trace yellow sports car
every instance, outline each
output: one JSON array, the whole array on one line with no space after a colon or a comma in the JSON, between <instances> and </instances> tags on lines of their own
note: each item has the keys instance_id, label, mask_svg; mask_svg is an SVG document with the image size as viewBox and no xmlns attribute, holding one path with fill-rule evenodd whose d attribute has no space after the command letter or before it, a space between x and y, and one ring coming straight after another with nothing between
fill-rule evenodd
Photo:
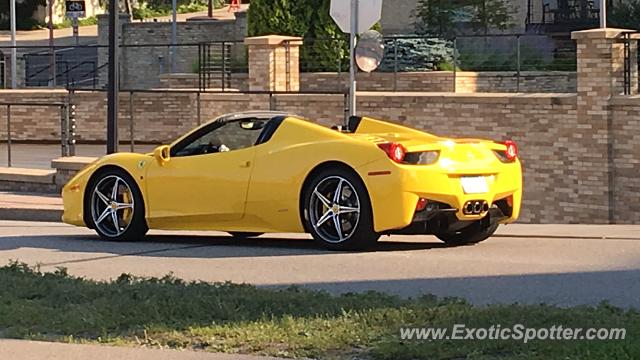
<instances>
[{"instance_id":1,"label":"yellow sports car","mask_svg":"<svg viewBox=\"0 0 640 360\"><path fill-rule=\"evenodd\" d=\"M102 157L78 173L62 190L64 205L63 222L92 228L105 240L139 240L151 229L190 230L221 230L238 237L252 237L269 232L308 232L318 241L333 250L362 249L372 246L382 234L432 234L450 245L477 243L491 236L499 225L514 222L519 215L522 193L522 174L516 145L512 140L501 143L484 140L443 138L396 124L364 117L352 117L345 127L328 128L292 115L273 112L248 112L222 116L197 128L169 145L160 146L151 154L119 153Z\"/></svg>"}]
</instances>

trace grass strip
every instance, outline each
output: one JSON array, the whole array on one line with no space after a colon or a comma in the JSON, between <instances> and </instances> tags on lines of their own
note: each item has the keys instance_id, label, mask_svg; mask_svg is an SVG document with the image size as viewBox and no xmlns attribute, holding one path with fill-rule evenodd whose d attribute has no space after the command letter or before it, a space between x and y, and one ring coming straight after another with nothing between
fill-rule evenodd
<instances>
[{"instance_id":1,"label":"grass strip","mask_svg":"<svg viewBox=\"0 0 640 360\"><path fill-rule=\"evenodd\" d=\"M54 272L42 272L37 268L15 262L0 268L0 332L4 337L53 341L102 343L131 346L156 346L233 353L259 354L286 357L395 359L640 359L640 316L636 310L623 310L603 303L596 307L561 308L547 305L506 305L474 306L460 299L448 298L441 299L428 295L410 300L375 292L334 296L325 292L308 290L297 287L271 289L228 283L185 282L170 275L160 278L140 278L125 274L112 281L101 282L70 276L63 267ZM529 328L549 327L553 325L575 328L626 328L625 340L536 340L525 343L514 340L401 340L400 327L452 328L455 324L464 324L469 328L488 328L499 324L503 328L521 324Z\"/></svg>"}]
</instances>

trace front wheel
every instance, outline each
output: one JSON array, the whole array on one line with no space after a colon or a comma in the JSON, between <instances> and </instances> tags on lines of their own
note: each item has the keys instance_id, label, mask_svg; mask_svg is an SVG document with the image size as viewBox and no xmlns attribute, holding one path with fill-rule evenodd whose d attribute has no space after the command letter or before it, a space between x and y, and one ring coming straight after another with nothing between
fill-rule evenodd
<instances>
[{"instance_id":1,"label":"front wheel","mask_svg":"<svg viewBox=\"0 0 640 360\"><path fill-rule=\"evenodd\" d=\"M437 233L433 234L448 245L466 245L479 243L487 239L493 235L499 226L498 224L489 225L483 220L472 222L470 225L456 231L450 231Z\"/></svg>"},{"instance_id":2,"label":"front wheel","mask_svg":"<svg viewBox=\"0 0 640 360\"><path fill-rule=\"evenodd\" d=\"M102 239L113 241L130 241L142 239L148 230L144 215L144 203L140 191L132 177L121 169L111 169L102 173L91 183L89 192L85 204L90 213L88 219L95 230Z\"/></svg>"},{"instance_id":3,"label":"front wheel","mask_svg":"<svg viewBox=\"0 0 640 360\"><path fill-rule=\"evenodd\" d=\"M336 168L322 171L315 175L307 185L304 191L303 204L306 227L316 241L321 243L330 250L362 250L374 245L378 239L380 235L374 231L372 210L367 190L361 180L352 172L345 169Z\"/></svg>"}]
</instances>

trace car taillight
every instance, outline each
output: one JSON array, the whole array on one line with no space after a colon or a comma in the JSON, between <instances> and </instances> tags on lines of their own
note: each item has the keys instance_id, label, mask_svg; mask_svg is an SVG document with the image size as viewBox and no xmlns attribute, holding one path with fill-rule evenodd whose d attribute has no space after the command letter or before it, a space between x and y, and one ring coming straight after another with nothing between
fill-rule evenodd
<instances>
[{"instance_id":1,"label":"car taillight","mask_svg":"<svg viewBox=\"0 0 640 360\"><path fill-rule=\"evenodd\" d=\"M397 163L402 163L406 154L406 149L401 144L397 143L382 143L377 146L384 151L388 156L392 160Z\"/></svg>"},{"instance_id":2,"label":"car taillight","mask_svg":"<svg viewBox=\"0 0 640 360\"><path fill-rule=\"evenodd\" d=\"M422 211L425 209L428 203L428 199L423 198L419 198L419 199L416 206L416 210L417 212Z\"/></svg>"},{"instance_id":3,"label":"car taillight","mask_svg":"<svg viewBox=\"0 0 640 360\"><path fill-rule=\"evenodd\" d=\"M518 148L516 144L513 140L508 140L503 144L507 147L506 148L505 154L508 160L513 161L518 157Z\"/></svg>"}]
</instances>

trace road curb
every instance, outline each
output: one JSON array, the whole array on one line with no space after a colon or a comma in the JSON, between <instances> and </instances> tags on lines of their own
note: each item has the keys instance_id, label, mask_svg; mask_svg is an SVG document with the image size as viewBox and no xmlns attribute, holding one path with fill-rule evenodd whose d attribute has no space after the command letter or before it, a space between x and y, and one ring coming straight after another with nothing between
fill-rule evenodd
<instances>
[{"instance_id":1,"label":"road curb","mask_svg":"<svg viewBox=\"0 0 640 360\"><path fill-rule=\"evenodd\" d=\"M34 221L43 222L61 222L62 210L54 209L25 208L0 208L0 220Z\"/></svg>"}]
</instances>

